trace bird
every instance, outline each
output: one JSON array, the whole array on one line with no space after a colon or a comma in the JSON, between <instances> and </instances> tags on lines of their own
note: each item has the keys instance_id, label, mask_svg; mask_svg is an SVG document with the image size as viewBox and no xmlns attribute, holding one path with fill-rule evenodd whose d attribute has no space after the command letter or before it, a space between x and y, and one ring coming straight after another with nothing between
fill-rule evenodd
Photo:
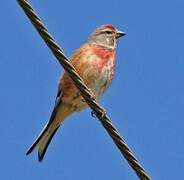
<instances>
[{"instance_id":1,"label":"bird","mask_svg":"<svg viewBox=\"0 0 184 180\"><path fill-rule=\"evenodd\" d=\"M80 76L88 87L94 96L94 98L98 101L111 84L114 76L116 55L116 50L118 39L127 33L120 31L115 27L111 24L106 24L98 27L91 33L89 37L81 47L74 52L70 59L71 64L73 65L76 71ZM46 152L47 148L56 132L60 126L61 126L65 119L73 113L78 112L88 107L87 103L85 102L76 86L74 84L72 80L66 72L64 72L59 81L58 86L58 91L56 96L54 108L52 112L49 120L37 138L27 151L26 155L30 154L35 148L38 152L38 161L42 161Z\"/></svg>"}]
</instances>

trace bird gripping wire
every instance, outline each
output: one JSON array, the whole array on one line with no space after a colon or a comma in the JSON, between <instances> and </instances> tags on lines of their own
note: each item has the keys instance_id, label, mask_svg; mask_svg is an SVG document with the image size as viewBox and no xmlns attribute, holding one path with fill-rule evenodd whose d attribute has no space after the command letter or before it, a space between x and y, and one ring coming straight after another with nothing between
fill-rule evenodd
<instances>
[{"instance_id":1,"label":"bird gripping wire","mask_svg":"<svg viewBox=\"0 0 184 180\"><path fill-rule=\"evenodd\" d=\"M63 67L73 81L76 86L79 90L82 96L86 102L98 118L103 126L111 137L114 142L124 157L135 172L140 179L143 180L151 180L151 179L133 154L128 146L120 135L117 129L115 128L107 114L104 114L103 108L97 103L93 97L89 88L85 85L83 81L80 77L76 72L74 67L70 64L69 60L65 55L62 50L48 31L37 15L34 10L28 2L27 0L17 0L19 4L22 8L40 35L52 52L59 62Z\"/></svg>"}]
</instances>

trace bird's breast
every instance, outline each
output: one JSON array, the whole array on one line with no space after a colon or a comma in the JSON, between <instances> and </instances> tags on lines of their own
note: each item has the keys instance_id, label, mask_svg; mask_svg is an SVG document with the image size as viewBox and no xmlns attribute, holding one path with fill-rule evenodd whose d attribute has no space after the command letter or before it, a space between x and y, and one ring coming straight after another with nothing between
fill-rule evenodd
<instances>
[{"instance_id":1,"label":"bird's breast","mask_svg":"<svg viewBox=\"0 0 184 180\"><path fill-rule=\"evenodd\" d=\"M100 47L95 47L93 50L93 54L95 57L92 62L93 66L93 69L97 70L99 75L94 84L95 84L95 87L97 94L98 97L101 97L102 95L110 85L114 76L115 64L115 51L108 50Z\"/></svg>"},{"instance_id":2,"label":"bird's breast","mask_svg":"<svg viewBox=\"0 0 184 180\"><path fill-rule=\"evenodd\" d=\"M112 50L106 49L102 47L93 46L91 49L92 49L91 55L95 56L95 59L93 56L93 61L92 63L94 67L100 71L102 71L104 67L109 68L113 70L114 69L115 61L115 50ZM113 77L114 76L110 77L113 78Z\"/></svg>"}]
</instances>

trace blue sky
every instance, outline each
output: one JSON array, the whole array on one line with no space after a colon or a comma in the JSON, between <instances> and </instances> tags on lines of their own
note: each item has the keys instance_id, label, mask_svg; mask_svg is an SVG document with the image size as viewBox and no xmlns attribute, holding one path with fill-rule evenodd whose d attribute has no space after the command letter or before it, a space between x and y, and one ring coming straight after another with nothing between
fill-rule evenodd
<instances>
[{"instance_id":1,"label":"blue sky","mask_svg":"<svg viewBox=\"0 0 184 180\"><path fill-rule=\"evenodd\" d=\"M183 142L184 112L184 85L183 81L184 75L184 26L183 22L184 12L184 0L161 0L150 1L144 0L137 1L111 0L98 0L88 1L82 0L74 1L68 0L36 1L32 0L31 3L57 41L62 47L68 56L83 43L90 33L98 26L102 24L111 23L128 34L120 40L117 50L117 60L115 78L112 85L101 101L115 125L126 140L133 151L153 179L161 180L184 179L184 146ZM48 119L52 110L57 89L57 84L60 74L63 70L41 39L15 0L0 0L0 15L1 19L0 38L0 80L1 84L0 103L1 124L0 129L1 146L0 151L0 163L1 169L0 178L9 180L18 179L42 179L47 180L52 179L79 180L83 179L92 180L96 179L137 180L136 176L118 150L97 119L91 118L89 109L72 115L59 130L52 142L42 163L38 163L36 152L26 158L26 150L36 137Z\"/></svg>"}]
</instances>

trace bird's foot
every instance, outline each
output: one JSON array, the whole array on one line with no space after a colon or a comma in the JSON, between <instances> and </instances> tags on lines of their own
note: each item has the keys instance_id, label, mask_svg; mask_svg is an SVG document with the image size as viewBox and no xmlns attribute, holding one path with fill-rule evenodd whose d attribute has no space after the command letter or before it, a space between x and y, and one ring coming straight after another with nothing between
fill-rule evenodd
<instances>
[{"instance_id":1,"label":"bird's foot","mask_svg":"<svg viewBox=\"0 0 184 180\"><path fill-rule=\"evenodd\" d=\"M91 111L91 116L94 118L96 118L95 112L93 111Z\"/></svg>"},{"instance_id":2,"label":"bird's foot","mask_svg":"<svg viewBox=\"0 0 184 180\"><path fill-rule=\"evenodd\" d=\"M102 109L101 113L102 112L101 117L102 119L105 115L106 117L107 112L103 107Z\"/></svg>"}]
</instances>

